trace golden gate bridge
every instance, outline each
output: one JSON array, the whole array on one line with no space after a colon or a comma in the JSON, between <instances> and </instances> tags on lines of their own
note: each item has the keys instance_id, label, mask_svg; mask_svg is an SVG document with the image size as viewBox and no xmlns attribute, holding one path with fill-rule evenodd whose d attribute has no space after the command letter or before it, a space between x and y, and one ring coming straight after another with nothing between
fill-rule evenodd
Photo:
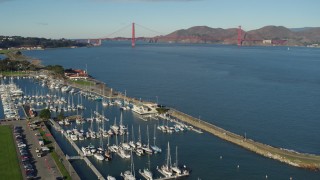
<instances>
[{"instance_id":1,"label":"golden gate bridge","mask_svg":"<svg viewBox=\"0 0 320 180\"><path fill-rule=\"evenodd\" d=\"M131 41L131 46L133 49L136 45L136 41L148 41L153 43L157 43L159 40L166 41L172 41L174 42L185 39L189 39L190 41L194 40L201 39L205 42L219 42L219 38L217 37L205 36L179 36L169 35L165 36L160 34L164 34L159 32L138 24L134 23L133 23L123 27L103 38L92 39L88 39L86 43L91 44L94 46L99 46L101 45L103 40L116 41ZM235 32L235 35L236 39L234 39L237 43L238 46L242 46L244 42L251 42L255 43L264 41L264 39L254 39L246 38L246 32L241 29L243 28L239 25ZM159 35L152 37L136 37L136 25L142 28L157 34ZM131 36L130 38L124 37L110 37L124 30L130 27L131 27ZM277 45L282 45L286 43L288 41L285 39L272 39L271 41L270 39L270 44Z\"/></svg>"}]
</instances>

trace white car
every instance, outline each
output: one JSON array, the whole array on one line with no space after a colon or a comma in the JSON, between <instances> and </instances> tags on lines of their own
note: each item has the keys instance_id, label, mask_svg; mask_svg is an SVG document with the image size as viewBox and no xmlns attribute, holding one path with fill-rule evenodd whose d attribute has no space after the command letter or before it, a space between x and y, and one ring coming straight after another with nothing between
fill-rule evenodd
<instances>
[{"instance_id":1,"label":"white car","mask_svg":"<svg viewBox=\"0 0 320 180\"><path fill-rule=\"evenodd\" d=\"M26 144L21 143L19 144L18 145L19 149L21 147L26 147Z\"/></svg>"}]
</instances>

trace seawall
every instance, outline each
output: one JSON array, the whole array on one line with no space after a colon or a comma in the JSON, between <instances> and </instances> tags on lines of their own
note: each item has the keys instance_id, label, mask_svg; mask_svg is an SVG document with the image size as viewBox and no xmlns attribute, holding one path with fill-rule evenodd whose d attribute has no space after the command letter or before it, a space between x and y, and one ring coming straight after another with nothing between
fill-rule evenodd
<instances>
[{"instance_id":1,"label":"seawall","mask_svg":"<svg viewBox=\"0 0 320 180\"><path fill-rule=\"evenodd\" d=\"M212 134L224 140L228 141L246 149L268 158L269 158L297 167L304 168L312 170L320 170L320 156L318 155L309 154L301 153L280 148L275 147L255 141L251 139L247 139L244 137L221 128L202 120L198 119L186 114L174 109L169 110L170 115L187 123L195 127L199 128Z\"/></svg>"}]
</instances>

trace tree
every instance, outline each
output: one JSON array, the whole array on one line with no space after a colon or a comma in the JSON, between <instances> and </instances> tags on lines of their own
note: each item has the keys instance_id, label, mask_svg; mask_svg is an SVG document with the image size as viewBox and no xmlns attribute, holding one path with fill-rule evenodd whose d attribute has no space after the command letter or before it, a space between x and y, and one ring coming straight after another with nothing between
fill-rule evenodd
<instances>
[{"instance_id":1,"label":"tree","mask_svg":"<svg viewBox=\"0 0 320 180\"><path fill-rule=\"evenodd\" d=\"M168 112L170 110L164 107L159 107L157 108L156 109L159 114L164 114Z\"/></svg>"},{"instance_id":2,"label":"tree","mask_svg":"<svg viewBox=\"0 0 320 180\"><path fill-rule=\"evenodd\" d=\"M17 55L21 56L22 55L21 51L17 51L16 53L15 51L15 55Z\"/></svg>"},{"instance_id":3,"label":"tree","mask_svg":"<svg viewBox=\"0 0 320 180\"><path fill-rule=\"evenodd\" d=\"M51 118L51 113L49 109L42 109L40 112L39 117L44 120L49 120L47 119Z\"/></svg>"}]
</instances>

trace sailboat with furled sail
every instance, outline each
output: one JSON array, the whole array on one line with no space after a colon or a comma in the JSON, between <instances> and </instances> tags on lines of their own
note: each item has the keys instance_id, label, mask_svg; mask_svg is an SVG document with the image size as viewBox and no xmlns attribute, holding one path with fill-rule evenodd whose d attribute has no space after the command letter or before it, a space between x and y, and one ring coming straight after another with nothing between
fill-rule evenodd
<instances>
[{"instance_id":1,"label":"sailboat with furled sail","mask_svg":"<svg viewBox=\"0 0 320 180\"><path fill-rule=\"evenodd\" d=\"M129 170L124 172L125 173L121 173L121 175L124 179L125 180L136 180L135 176L134 165L132 153L132 150L131 153L131 167L129 172Z\"/></svg>"},{"instance_id":2,"label":"sailboat with furled sail","mask_svg":"<svg viewBox=\"0 0 320 180\"><path fill-rule=\"evenodd\" d=\"M140 168L139 172L142 176L148 180L153 180L153 174L150 170L150 156L148 156L148 163L149 167L148 168L144 168L142 171Z\"/></svg>"},{"instance_id":3,"label":"sailboat with furled sail","mask_svg":"<svg viewBox=\"0 0 320 180\"><path fill-rule=\"evenodd\" d=\"M155 153L161 153L162 151L162 149L157 146L156 143L156 125L154 125L154 145L149 146L151 147L151 148L154 152Z\"/></svg>"},{"instance_id":4,"label":"sailboat with furled sail","mask_svg":"<svg viewBox=\"0 0 320 180\"><path fill-rule=\"evenodd\" d=\"M166 177L171 177L173 174L171 167L171 161L170 148L169 141L168 143L168 147L167 152L166 163L159 168L157 168L159 172L165 176Z\"/></svg>"},{"instance_id":5,"label":"sailboat with furled sail","mask_svg":"<svg viewBox=\"0 0 320 180\"><path fill-rule=\"evenodd\" d=\"M151 148L150 149L149 138L149 129L147 124L147 145L143 145L142 149L143 149L145 153L150 154L154 153L153 152Z\"/></svg>"}]
</instances>

